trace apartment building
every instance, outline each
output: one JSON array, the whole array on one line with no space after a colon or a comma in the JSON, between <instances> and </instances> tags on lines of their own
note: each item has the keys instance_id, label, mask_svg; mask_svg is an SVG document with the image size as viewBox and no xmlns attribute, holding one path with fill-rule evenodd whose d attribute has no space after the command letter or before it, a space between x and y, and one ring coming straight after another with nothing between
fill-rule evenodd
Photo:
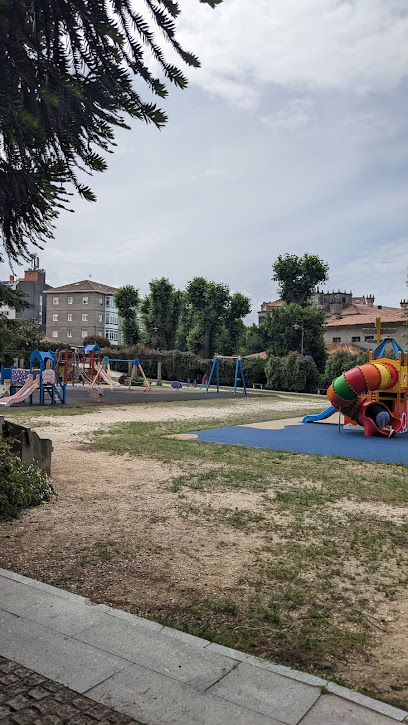
<instances>
[{"instance_id":1,"label":"apartment building","mask_svg":"<svg viewBox=\"0 0 408 725\"><path fill-rule=\"evenodd\" d=\"M85 338L91 335L105 336L113 346L121 344L120 321L113 297L116 288L92 281L90 279L53 288L46 291L47 302L46 307L47 312L46 337L63 345L82 346Z\"/></svg>"},{"instance_id":2,"label":"apartment building","mask_svg":"<svg viewBox=\"0 0 408 725\"><path fill-rule=\"evenodd\" d=\"M46 283L46 273L44 269L40 269L38 256L33 255L31 268L24 270L24 277L16 277L11 274L8 281L1 281L1 284L14 291L22 292L26 297L30 307L17 313L16 309L5 304L0 306L0 315L3 315L9 319L14 319L21 318L27 321L35 321L39 323L39 327L41 331L45 331L46 327L46 310L44 293L51 286Z\"/></svg>"}]
</instances>

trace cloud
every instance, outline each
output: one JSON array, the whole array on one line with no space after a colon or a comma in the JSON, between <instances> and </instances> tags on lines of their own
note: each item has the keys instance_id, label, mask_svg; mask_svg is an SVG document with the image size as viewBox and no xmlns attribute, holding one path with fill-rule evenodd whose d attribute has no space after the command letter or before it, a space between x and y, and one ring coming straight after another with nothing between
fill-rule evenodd
<instances>
[{"instance_id":1,"label":"cloud","mask_svg":"<svg viewBox=\"0 0 408 725\"><path fill-rule=\"evenodd\" d=\"M294 98L289 102L286 107L275 112L262 116L260 120L269 127L277 129L286 129L289 131L295 131L309 124L311 120L315 117L315 103L310 97Z\"/></svg>"},{"instance_id":2,"label":"cloud","mask_svg":"<svg viewBox=\"0 0 408 725\"><path fill-rule=\"evenodd\" d=\"M179 24L179 37L182 43L198 54L202 62L202 69L190 74L191 82L203 86L206 90L245 104L254 104L267 83L296 90L328 91L332 90L362 94L373 92L388 92L396 88L408 74L408 8L405 0L277 0L229 0L225 1L214 11L193 2L184 5Z\"/></svg>"}]
</instances>

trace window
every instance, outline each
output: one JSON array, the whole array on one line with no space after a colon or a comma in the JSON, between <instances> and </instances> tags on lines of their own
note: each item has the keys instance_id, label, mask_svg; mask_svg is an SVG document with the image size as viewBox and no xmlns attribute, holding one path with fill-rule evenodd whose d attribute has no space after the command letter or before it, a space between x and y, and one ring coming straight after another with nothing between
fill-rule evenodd
<instances>
[{"instance_id":1,"label":"window","mask_svg":"<svg viewBox=\"0 0 408 725\"><path fill-rule=\"evenodd\" d=\"M73 297L68 297L67 301L69 305L70 304L73 304Z\"/></svg>"},{"instance_id":2,"label":"window","mask_svg":"<svg viewBox=\"0 0 408 725\"><path fill-rule=\"evenodd\" d=\"M352 342L360 342L361 339L360 336L353 336L352 338Z\"/></svg>"},{"instance_id":3,"label":"window","mask_svg":"<svg viewBox=\"0 0 408 725\"><path fill-rule=\"evenodd\" d=\"M82 321L88 321L88 314L82 314Z\"/></svg>"},{"instance_id":4,"label":"window","mask_svg":"<svg viewBox=\"0 0 408 725\"><path fill-rule=\"evenodd\" d=\"M333 343L340 343L341 341L341 337L333 337L332 340Z\"/></svg>"},{"instance_id":5,"label":"window","mask_svg":"<svg viewBox=\"0 0 408 725\"><path fill-rule=\"evenodd\" d=\"M67 321L68 321L72 322L72 313L68 313L67 317Z\"/></svg>"},{"instance_id":6,"label":"window","mask_svg":"<svg viewBox=\"0 0 408 725\"><path fill-rule=\"evenodd\" d=\"M73 330L69 329L67 331L67 336L68 338L72 338L72 331Z\"/></svg>"},{"instance_id":7,"label":"window","mask_svg":"<svg viewBox=\"0 0 408 725\"><path fill-rule=\"evenodd\" d=\"M366 343L367 342L374 342L374 335L366 335L364 339Z\"/></svg>"},{"instance_id":8,"label":"window","mask_svg":"<svg viewBox=\"0 0 408 725\"><path fill-rule=\"evenodd\" d=\"M82 338L86 338L88 335L87 330L82 330L81 335Z\"/></svg>"},{"instance_id":9,"label":"window","mask_svg":"<svg viewBox=\"0 0 408 725\"><path fill-rule=\"evenodd\" d=\"M110 298L108 297L106 297L106 306L109 307L110 305Z\"/></svg>"},{"instance_id":10,"label":"window","mask_svg":"<svg viewBox=\"0 0 408 725\"><path fill-rule=\"evenodd\" d=\"M58 305L59 303L59 297L53 297L53 305Z\"/></svg>"},{"instance_id":11,"label":"window","mask_svg":"<svg viewBox=\"0 0 408 725\"><path fill-rule=\"evenodd\" d=\"M54 338L58 338L58 332L57 330L53 330L52 333L52 337Z\"/></svg>"},{"instance_id":12,"label":"window","mask_svg":"<svg viewBox=\"0 0 408 725\"><path fill-rule=\"evenodd\" d=\"M58 321L58 314L54 313L53 316L53 321Z\"/></svg>"},{"instance_id":13,"label":"window","mask_svg":"<svg viewBox=\"0 0 408 725\"><path fill-rule=\"evenodd\" d=\"M88 296L83 296L82 299L82 303L84 304L88 304L89 300Z\"/></svg>"},{"instance_id":14,"label":"window","mask_svg":"<svg viewBox=\"0 0 408 725\"><path fill-rule=\"evenodd\" d=\"M102 305L103 305L103 298L101 297L99 297L99 304Z\"/></svg>"},{"instance_id":15,"label":"window","mask_svg":"<svg viewBox=\"0 0 408 725\"><path fill-rule=\"evenodd\" d=\"M98 315L98 320L99 322L103 322L103 315L101 314Z\"/></svg>"}]
</instances>

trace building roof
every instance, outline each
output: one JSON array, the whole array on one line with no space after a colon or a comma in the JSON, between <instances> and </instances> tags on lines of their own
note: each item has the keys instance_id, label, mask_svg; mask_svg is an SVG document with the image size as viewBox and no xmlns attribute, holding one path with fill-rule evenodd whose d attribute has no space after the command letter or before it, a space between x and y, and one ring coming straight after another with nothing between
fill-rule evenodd
<instances>
[{"instance_id":1,"label":"building roof","mask_svg":"<svg viewBox=\"0 0 408 725\"><path fill-rule=\"evenodd\" d=\"M49 289L44 293L65 292L101 292L107 294L113 294L117 288L105 285L88 279L78 282L65 285L58 287L54 287Z\"/></svg>"},{"instance_id":2,"label":"building roof","mask_svg":"<svg viewBox=\"0 0 408 725\"><path fill-rule=\"evenodd\" d=\"M349 354L355 355L359 354L364 351L356 347L351 344L347 343L326 343L326 350L329 355L333 354L339 351L346 352Z\"/></svg>"},{"instance_id":3,"label":"building roof","mask_svg":"<svg viewBox=\"0 0 408 725\"><path fill-rule=\"evenodd\" d=\"M278 299L274 301L264 302L261 304L261 308L259 312L266 312L274 308L278 308L284 306L285 303L280 299Z\"/></svg>"},{"instance_id":4,"label":"building roof","mask_svg":"<svg viewBox=\"0 0 408 725\"><path fill-rule=\"evenodd\" d=\"M332 327L356 325L375 325L375 321L376 317L381 317L382 323L402 323L407 319L405 310L399 308L395 308L384 306L370 306L366 304L353 304L342 310L340 318L336 319L327 318L326 323L327 327Z\"/></svg>"}]
</instances>

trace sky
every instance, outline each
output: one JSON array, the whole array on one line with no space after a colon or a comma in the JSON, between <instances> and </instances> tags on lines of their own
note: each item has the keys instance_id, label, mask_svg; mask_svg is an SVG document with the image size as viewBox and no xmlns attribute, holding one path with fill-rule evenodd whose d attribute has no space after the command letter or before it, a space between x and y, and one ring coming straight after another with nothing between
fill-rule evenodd
<instances>
[{"instance_id":1,"label":"sky","mask_svg":"<svg viewBox=\"0 0 408 725\"><path fill-rule=\"evenodd\" d=\"M261 302L277 299L277 285L271 281L273 263L279 254L317 254L330 265L330 278L324 289L352 290L354 295L375 294L375 304L399 306L401 298L407 298L408 232L408 6L405 0L225 0L214 10L196 0L181 0L182 13L177 22L180 43L200 57L202 68L188 70L189 86L184 92L173 88L162 106L170 118L162 132L139 122L116 134L118 147L108 159L109 170L90 179L98 200L95 205L75 198L72 204L75 213L61 213L54 237L40 253L40 266L46 269L48 283L57 286L87 278L113 286L132 284L144 295L151 280L165 276L179 289L196 275L228 284L231 289L249 295L253 310L246 323L256 322ZM8 278L9 270L6 264L0 265L0 279Z\"/></svg>"}]
</instances>

